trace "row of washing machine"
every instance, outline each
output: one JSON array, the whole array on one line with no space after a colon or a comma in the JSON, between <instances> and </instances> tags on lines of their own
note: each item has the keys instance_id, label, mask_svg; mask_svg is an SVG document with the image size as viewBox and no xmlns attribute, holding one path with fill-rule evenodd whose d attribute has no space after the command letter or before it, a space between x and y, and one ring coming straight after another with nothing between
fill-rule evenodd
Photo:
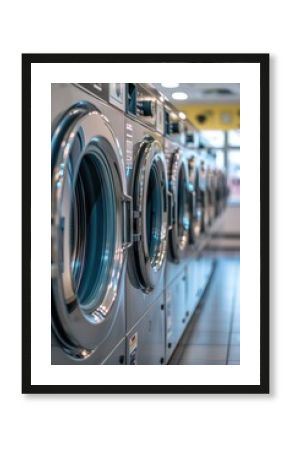
<instances>
[{"instance_id":1,"label":"row of washing machine","mask_svg":"<svg viewBox=\"0 0 290 450\"><path fill-rule=\"evenodd\" d=\"M51 261L52 335L51 364L167 364L196 306L209 279L213 265L212 261L198 257L199 245L207 234L215 218L224 209L226 198L226 184L224 174L215 168L214 158L206 151L198 148L198 133L188 121L180 118L177 110L150 85L133 83L83 83L77 84L52 84L51 223Z\"/></svg>"}]
</instances>

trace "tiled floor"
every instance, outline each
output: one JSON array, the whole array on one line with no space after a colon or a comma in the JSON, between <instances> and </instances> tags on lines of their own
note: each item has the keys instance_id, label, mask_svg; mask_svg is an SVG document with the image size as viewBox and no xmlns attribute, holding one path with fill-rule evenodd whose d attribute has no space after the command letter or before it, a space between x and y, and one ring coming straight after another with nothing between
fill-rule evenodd
<instances>
[{"instance_id":1,"label":"tiled floor","mask_svg":"<svg viewBox=\"0 0 290 450\"><path fill-rule=\"evenodd\" d=\"M217 256L217 263L215 271L207 291L190 324L170 364L213 365L240 364L240 312L239 280L240 266L239 253L224 253Z\"/></svg>"},{"instance_id":2,"label":"tiled floor","mask_svg":"<svg viewBox=\"0 0 290 450\"><path fill-rule=\"evenodd\" d=\"M225 210L213 225L211 230L212 238L208 246L212 251L239 250L240 246L240 208L237 204L236 206L227 207Z\"/></svg>"},{"instance_id":3,"label":"tiled floor","mask_svg":"<svg viewBox=\"0 0 290 450\"><path fill-rule=\"evenodd\" d=\"M212 228L212 232L215 232L232 235L240 235L240 209L239 204L235 206L228 206L220 216L216 219L214 224Z\"/></svg>"}]
</instances>

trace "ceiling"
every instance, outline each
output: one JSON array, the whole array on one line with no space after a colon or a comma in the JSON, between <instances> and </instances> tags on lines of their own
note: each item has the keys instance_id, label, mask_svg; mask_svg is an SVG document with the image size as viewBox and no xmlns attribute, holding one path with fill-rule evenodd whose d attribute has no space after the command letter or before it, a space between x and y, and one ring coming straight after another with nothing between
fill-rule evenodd
<instances>
[{"instance_id":1,"label":"ceiling","mask_svg":"<svg viewBox=\"0 0 290 450\"><path fill-rule=\"evenodd\" d=\"M170 88L163 87L161 83L157 83L153 86L156 88L162 93L173 103L178 107L181 105L196 103L201 104L210 104L217 103L221 104L234 103L239 103L240 99L240 83L180 83L178 87ZM175 92L185 92L189 97L185 100L174 100L171 95Z\"/></svg>"}]
</instances>

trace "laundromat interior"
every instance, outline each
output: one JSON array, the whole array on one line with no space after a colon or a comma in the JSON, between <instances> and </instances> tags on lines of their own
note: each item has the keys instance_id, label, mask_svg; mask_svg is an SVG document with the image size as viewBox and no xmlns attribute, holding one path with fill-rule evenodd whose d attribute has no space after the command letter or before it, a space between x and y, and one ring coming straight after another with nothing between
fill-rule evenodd
<instances>
[{"instance_id":1,"label":"laundromat interior","mask_svg":"<svg viewBox=\"0 0 290 450\"><path fill-rule=\"evenodd\" d=\"M240 85L233 83L133 83L99 83L51 84L51 365L240 365Z\"/></svg>"}]
</instances>

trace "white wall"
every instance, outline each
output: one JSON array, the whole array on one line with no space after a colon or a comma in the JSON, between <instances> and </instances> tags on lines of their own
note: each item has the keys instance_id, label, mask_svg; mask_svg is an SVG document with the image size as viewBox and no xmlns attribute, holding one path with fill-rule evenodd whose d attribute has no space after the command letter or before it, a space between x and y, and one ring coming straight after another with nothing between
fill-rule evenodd
<instances>
[{"instance_id":1,"label":"white wall","mask_svg":"<svg viewBox=\"0 0 290 450\"><path fill-rule=\"evenodd\" d=\"M289 187L289 148L284 144L288 142L289 116L286 98L290 76L288 48L289 34L289 16L287 2L264 3L262 9L260 3L247 0L236 5L231 1L210 2L178 2L167 4L150 0L146 2L75 2L33 2L4 2L1 13L1 88L1 159L1 204L1 276L1 301L2 309L0 330L2 347L1 370L1 433L2 449L28 448L34 450L104 448L137 449L231 449L260 448L266 450L289 445L289 344L290 340L289 263L288 259L289 243L288 197ZM20 137L21 103L20 99L21 63L20 52L271 52L271 110L272 126L271 141L273 150L271 158L272 194L273 205L271 220L273 240L271 256L272 278L271 292L272 296L271 319L272 328L271 395L187 396L23 396L20 392L21 363L20 352L20 230Z\"/></svg>"}]
</instances>

